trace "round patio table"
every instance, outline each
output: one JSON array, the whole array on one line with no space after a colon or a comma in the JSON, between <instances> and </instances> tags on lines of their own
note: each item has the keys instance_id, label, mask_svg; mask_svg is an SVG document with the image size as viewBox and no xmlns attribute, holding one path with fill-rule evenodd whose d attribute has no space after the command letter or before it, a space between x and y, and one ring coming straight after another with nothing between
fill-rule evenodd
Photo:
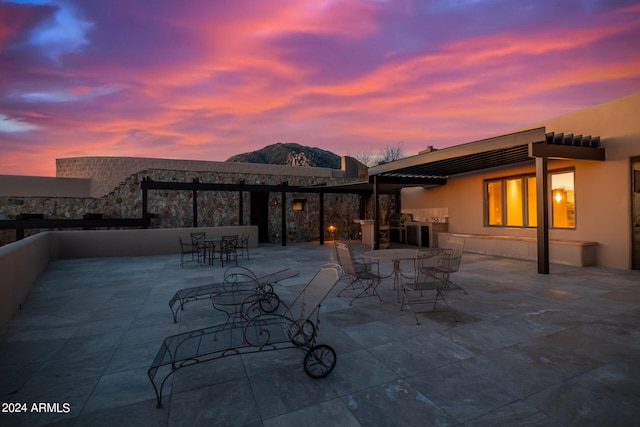
<instances>
[{"instance_id":1,"label":"round patio table","mask_svg":"<svg viewBox=\"0 0 640 427\"><path fill-rule=\"evenodd\" d=\"M400 276L401 272L400 267L400 262L404 260L416 260L419 250L417 249L380 249L378 250L373 250L362 252L361 255L368 258L376 259L380 261L391 261L393 265L394 287L397 291L397 297L399 303L400 301Z\"/></svg>"}]
</instances>

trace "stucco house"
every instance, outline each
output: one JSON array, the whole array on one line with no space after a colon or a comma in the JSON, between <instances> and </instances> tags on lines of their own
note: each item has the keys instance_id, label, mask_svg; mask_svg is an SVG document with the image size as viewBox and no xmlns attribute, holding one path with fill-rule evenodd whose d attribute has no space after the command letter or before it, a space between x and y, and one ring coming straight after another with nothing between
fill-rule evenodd
<instances>
[{"instance_id":1,"label":"stucco house","mask_svg":"<svg viewBox=\"0 0 640 427\"><path fill-rule=\"evenodd\" d=\"M446 221L446 232L437 233L439 238L454 234L464 238L466 251L537 260L539 273L548 273L548 262L586 266L595 265L624 269L640 269L640 92L532 125L512 133L439 150L428 150L417 155L369 169L369 181L375 185L393 182L406 184L401 193L401 212L410 214L413 220L403 226L429 227L434 226L433 213L437 211L436 222Z\"/></svg>"}]
</instances>

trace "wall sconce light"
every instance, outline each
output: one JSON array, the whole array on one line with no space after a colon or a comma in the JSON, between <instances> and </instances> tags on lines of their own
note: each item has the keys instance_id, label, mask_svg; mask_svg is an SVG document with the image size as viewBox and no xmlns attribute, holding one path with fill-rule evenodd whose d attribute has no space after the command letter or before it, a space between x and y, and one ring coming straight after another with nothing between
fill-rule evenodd
<instances>
[{"instance_id":1,"label":"wall sconce light","mask_svg":"<svg viewBox=\"0 0 640 427\"><path fill-rule=\"evenodd\" d=\"M328 228L329 233L332 240L335 240L336 227L334 225L330 225Z\"/></svg>"},{"instance_id":2,"label":"wall sconce light","mask_svg":"<svg viewBox=\"0 0 640 427\"><path fill-rule=\"evenodd\" d=\"M294 199L292 205L294 213L295 212L299 212L304 211L304 206L306 202L306 200L302 199Z\"/></svg>"}]
</instances>

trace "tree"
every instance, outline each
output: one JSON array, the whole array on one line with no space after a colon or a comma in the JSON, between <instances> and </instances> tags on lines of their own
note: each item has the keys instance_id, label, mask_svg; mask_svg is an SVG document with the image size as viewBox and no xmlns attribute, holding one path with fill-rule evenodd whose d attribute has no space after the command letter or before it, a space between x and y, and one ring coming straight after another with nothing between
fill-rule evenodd
<instances>
[{"instance_id":1,"label":"tree","mask_svg":"<svg viewBox=\"0 0 640 427\"><path fill-rule=\"evenodd\" d=\"M374 157L372 151L372 150L369 146L369 148L356 152L352 157L359 161L361 163L368 167L370 167L374 165Z\"/></svg>"},{"instance_id":2,"label":"tree","mask_svg":"<svg viewBox=\"0 0 640 427\"><path fill-rule=\"evenodd\" d=\"M406 157L404 150L403 143L399 141L395 146L387 145L381 149L377 161L378 165L390 162L401 159Z\"/></svg>"}]
</instances>

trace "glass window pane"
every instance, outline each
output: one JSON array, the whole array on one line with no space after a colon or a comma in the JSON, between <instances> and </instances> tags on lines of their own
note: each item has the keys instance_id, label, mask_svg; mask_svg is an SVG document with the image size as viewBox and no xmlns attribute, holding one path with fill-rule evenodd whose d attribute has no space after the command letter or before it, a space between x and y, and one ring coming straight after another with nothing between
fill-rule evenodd
<instances>
[{"instance_id":1,"label":"glass window pane","mask_svg":"<svg viewBox=\"0 0 640 427\"><path fill-rule=\"evenodd\" d=\"M535 177L528 177L527 180L527 226L532 227L537 227L537 210L536 187L536 181Z\"/></svg>"},{"instance_id":2,"label":"glass window pane","mask_svg":"<svg viewBox=\"0 0 640 427\"><path fill-rule=\"evenodd\" d=\"M552 226L558 228L575 228L575 203L574 180L574 171L570 172L551 174L552 206Z\"/></svg>"},{"instance_id":3,"label":"glass window pane","mask_svg":"<svg viewBox=\"0 0 640 427\"><path fill-rule=\"evenodd\" d=\"M488 210L487 215L489 225L502 225L502 181L496 181L492 182L487 182L487 206Z\"/></svg>"},{"instance_id":4,"label":"glass window pane","mask_svg":"<svg viewBox=\"0 0 640 427\"><path fill-rule=\"evenodd\" d=\"M523 226L523 193L522 178L517 178L515 179L506 179L506 226Z\"/></svg>"}]
</instances>

